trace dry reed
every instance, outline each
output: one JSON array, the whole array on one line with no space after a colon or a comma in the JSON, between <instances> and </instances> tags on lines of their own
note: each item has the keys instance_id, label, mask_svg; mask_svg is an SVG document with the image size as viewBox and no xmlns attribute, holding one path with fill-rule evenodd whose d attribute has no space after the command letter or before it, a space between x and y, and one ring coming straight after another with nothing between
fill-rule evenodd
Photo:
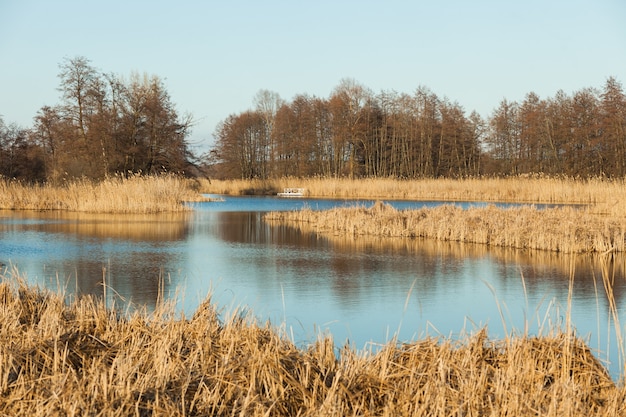
<instances>
[{"instance_id":1,"label":"dry reed","mask_svg":"<svg viewBox=\"0 0 626 417\"><path fill-rule=\"evenodd\" d=\"M306 209L294 212L273 212L266 215L265 220L282 222L304 230L319 233L357 236L361 235L422 238L483 244L500 247L546 250L570 253L626 251L626 221L622 218L614 218L610 216L599 216L586 209L567 207L539 209L530 206L502 209L492 206L464 209L451 205L413 210L397 210L385 203L378 202L371 208L359 207L339 208L322 211Z\"/></svg>"},{"instance_id":2,"label":"dry reed","mask_svg":"<svg viewBox=\"0 0 626 417\"><path fill-rule=\"evenodd\" d=\"M0 415L194 416L198 415L301 416L428 416L529 415L562 416L614 416L626 413L626 389L614 383L583 341L560 330L540 337L513 336L501 341L489 341L485 329L461 341L430 337L408 344L389 343L375 351L357 352L345 347L338 353L331 338L323 337L305 348L298 348L269 325L260 325L250 317L236 314L223 319L208 298L191 318L176 318L171 305L163 305L154 312L121 313L88 296L68 302L63 295L27 286L14 270L1 278L0 290Z\"/></svg>"},{"instance_id":3,"label":"dry reed","mask_svg":"<svg viewBox=\"0 0 626 417\"><path fill-rule=\"evenodd\" d=\"M297 187L306 188L306 196L354 199L395 199L418 200L502 202L547 203L569 203L594 205L598 212L624 216L626 212L626 184L623 179L613 180L598 178L587 179L557 178L538 176L521 176L508 178L429 179L413 180L403 180L379 178L374 179L318 178L287 178L272 180L200 180L200 190L205 193L238 195L249 194L275 194L287 187Z\"/></svg>"},{"instance_id":4,"label":"dry reed","mask_svg":"<svg viewBox=\"0 0 626 417\"><path fill-rule=\"evenodd\" d=\"M46 185L27 185L14 181L4 179L0 181L0 209L19 210L61 210L81 212L116 213L144 213L171 212L189 210L182 202L198 200L200 196L189 181L172 176L135 176L128 178L118 177L110 178L100 182L93 182L85 180L74 181L60 186Z\"/></svg>"}]
</instances>

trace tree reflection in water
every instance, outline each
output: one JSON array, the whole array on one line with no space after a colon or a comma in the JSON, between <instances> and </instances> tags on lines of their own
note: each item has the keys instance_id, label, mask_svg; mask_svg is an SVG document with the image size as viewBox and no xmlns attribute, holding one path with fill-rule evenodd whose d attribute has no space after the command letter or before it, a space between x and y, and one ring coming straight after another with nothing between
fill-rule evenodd
<instances>
[{"instance_id":1,"label":"tree reflection in water","mask_svg":"<svg viewBox=\"0 0 626 417\"><path fill-rule=\"evenodd\" d=\"M624 311L626 263L622 255L589 256L513 250L476 245L413 239L351 237L318 235L314 231L264 222L262 212L227 212L198 210L190 213L159 215L93 215L52 212L0 212L0 260L26 273L29 281L62 287L69 293L103 295L103 275L111 289L106 296L121 309L129 303L153 309L160 291L167 297L182 296L177 305L181 312L191 314L208 293L226 310L231 306L246 306L261 319L284 325L290 335L302 343L315 339L317 331L331 331L338 345L347 340L361 349L369 342L382 343L396 335L400 341L438 332L446 336L488 324L490 337L502 336L503 328L500 313L504 314L507 327L522 330L527 322L531 322L530 331L535 333L545 324L560 325L567 306L570 277L573 276L571 317L579 335L590 335L591 347L616 354L613 326L601 273L612 278L610 286L619 311ZM618 360L612 356L615 369L619 372Z\"/></svg>"}]
</instances>

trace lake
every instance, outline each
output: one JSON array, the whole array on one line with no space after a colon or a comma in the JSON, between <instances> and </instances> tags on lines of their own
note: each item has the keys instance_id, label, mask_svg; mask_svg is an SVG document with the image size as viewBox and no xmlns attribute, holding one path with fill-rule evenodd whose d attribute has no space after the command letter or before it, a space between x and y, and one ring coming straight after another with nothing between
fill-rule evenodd
<instances>
[{"instance_id":1,"label":"lake","mask_svg":"<svg viewBox=\"0 0 626 417\"><path fill-rule=\"evenodd\" d=\"M263 221L264 213L271 210L324 209L339 206L370 205L374 202L321 199L284 199L272 197L225 197L223 202L194 203L192 212L154 215L115 215L51 212L0 211L0 258L7 273L15 266L28 281L70 293L105 295L103 281L107 283L106 298L110 306L154 308L160 293L176 302L177 310L189 317L209 294L226 317L237 309L250 312L263 322L269 320L298 345L305 346L321 334L331 333L338 347L347 343L355 349L372 349L395 338L402 343L428 336L462 337L487 325L490 338L497 339L512 333L547 334L556 327L565 329L569 323L607 365L615 380L622 374L621 325L611 313L606 289L614 294L618 313L623 315L625 304L625 261L623 255L593 256L499 249L485 246L414 239L322 236L305 233L283 225L271 225ZM391 201L396 208L415 208L443 204L438 202ZM466 207L485 204L481 203L454 203Z\"/></svg>"}]
</instances>

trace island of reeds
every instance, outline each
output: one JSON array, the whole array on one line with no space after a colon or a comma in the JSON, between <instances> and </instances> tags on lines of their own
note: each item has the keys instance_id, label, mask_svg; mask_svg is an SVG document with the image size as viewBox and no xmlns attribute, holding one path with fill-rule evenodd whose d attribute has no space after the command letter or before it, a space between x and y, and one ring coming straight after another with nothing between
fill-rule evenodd
<instances>
[{"instance_id":1,"label":"island of reeds","mask_svg":"<svg viewBox=\"0 0 626 417\"><path fill-rule=\"evenodd\" d=\"M306 188L308 196L355 199L354 207L320 211L307 209L299 211L270 213L265 216L266 221L279 221L309 232L328 234L339 234L356 237L363 235L411 238L427 238L521 249L547 250L568 253L605 253L626 250L626 185L623 180L590 179L578 180L564 178L519 177L495 179L466 179L460 180L438 179L407 181L389 179L349 180L333 180L311 179L297 182ZM525 203L517 207L503 209L492 205L462 209L451 204L417 210L397 210L380 201L372 207L367 208L358 203L359 199L403 199L450 202L508 202ZM276 189L285 184L294 184L294 179L278 182L212 182L211 190L226 193L242 194L252 190ZM534 204L548 204L554 207L537 208Z\"/></svg>"},{"instance_id":2,"label":"island of reeds","mask_svg":"<svg viewBox=\"0 0 626 417\"><path fill-rule=\"evenodd\" d=\"M411 210L398 210L380 201L371 207L357 207L339 208L323 211L304 209L300 211L268 213L265 217L266 221L282 222L308 232L326 234L343 234L357 238L362 235L388 237L421 238L479 244L517 249L547 250L565 253L598 253L621 252L626 251L626 219L600 216L591 213L585 208L564 207L539 209L527 206L503 209L493 206L469 208L465 209L451 205Z\"/></svg>"},{"instance_id":3,"label":"island of reeds","mask_svg":"<svg viewBox=\"0 0 626 417\"><path fill-rule=\"evenodd\" d=\"M164 303L151 313L144 310L120 311L90 296L76 298L25 284L17 271L7 271L0 279L0 415L59 416L99 415L104 416L235 416L401 416L475 416L482 415L539 416L617 416L626 413L626 388L612 379L582 340L564 330L555 329L539 337L513 334L499 341L489 340L486 328L457 341L433 336L407 344L390 343L368 351L356 351L347 346L338 350L330 336L322 335L308 346L296 346L280 329L241 312L224 316L208 297L190 318L175 314L172 304Z\"/></svg>"}]
</instances>

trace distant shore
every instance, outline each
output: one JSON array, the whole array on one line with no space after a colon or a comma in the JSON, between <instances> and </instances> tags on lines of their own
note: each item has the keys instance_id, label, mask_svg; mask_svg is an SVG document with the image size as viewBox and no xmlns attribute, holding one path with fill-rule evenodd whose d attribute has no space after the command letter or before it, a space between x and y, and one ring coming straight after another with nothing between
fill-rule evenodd
<instances>
[{"instance_id":1,"label":"distant shore","mask_svg":"<svg viewBox=\"0 0 626 417\"><path fill-rule=\"evenodd\" d=\"M286 179L262 181L258 180L244 181L192 180L169 176L134 176L129 178L117 177L98 182L79 180L58 185L28 185L6 179L0 180L0 210L60 210L99 213L149 213L190 211L189 201L207 201L203 194L274 194L288 187L304 188L304 197L314 197L381 200L388 199L541 203L582 205L576 208L562 207L538 210L532 207L501 209L491 207L463 210L447 207L410 212L395 210L380 204L372 209L335 209L324 213L305 210L300 212L271 214L265 219L285 222L297 227L318 233L425 238L525 249L537 249L571 253L591 252L598 253L626 251L626 185L625 180L549 178L539 176L498 179L431 179L408 181L388 179Z\"/></svg>"},{"instance_id":2,"label":"distant shore","mask_svg":"<svg viewBox=\"0 0 626 417\"><path fill-rule=\"evenodd\" d=\"M37 184L31 185L7 179L0 179L0 209L9 210L58 210L97 213L145 213L174 212L190 210L184 203L188 201L204 200L199 192L194 188L195 182L174 176L132 176L128 178L122 177L114 177L101 181L75 180L57 185L46 184L42 185Z\"/></svg>"},{"instance_id":3,"label":"distant shore","mask_svg":"<svg viewBox=\"0 0 626 417\"><path fill-rule=\"evenodd\" d=\"M349 179L345 178L288 178L264 180L199 180L199 188L202 193L233 195L275 195L285 188L305 188L304 197L384 200L388 199L428 201L462 201L564 204L582 204L592 206L594 213L626 217L626 181L622 179L612 180L599 178L582 180L564 177L548 177L538 175L503 178L433 179L405 180L382 178Z\"/></svg>"}]
</instances>

